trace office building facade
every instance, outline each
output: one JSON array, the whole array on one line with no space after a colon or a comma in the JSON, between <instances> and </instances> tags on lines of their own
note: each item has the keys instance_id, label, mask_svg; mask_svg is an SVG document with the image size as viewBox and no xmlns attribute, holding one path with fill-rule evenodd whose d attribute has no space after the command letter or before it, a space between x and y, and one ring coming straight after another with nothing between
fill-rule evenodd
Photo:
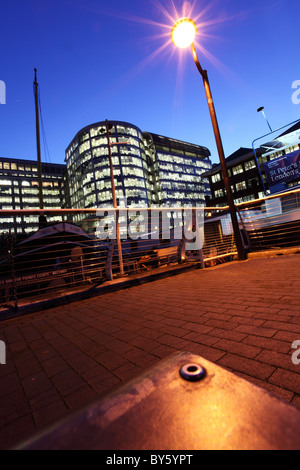
<instances>
[{"instance_id":1,"label":"office building facade","mask_svg":"<svg viewBox=\"0 0 300 470\"><path fill-rule=\"evenodd\" d=\"M142 132L139 128L126 122L110 121L109 138L113 169L116 198L126 200L128 206L143 207L149 207L154 204L161 206L175 206L194 205L204 203L206 195L209 191L208 181L202 179L202 174L211 167L210 153L207 148L146 132ZM70 199L72 208L98 207L112 205L112 187L110 174L109 153L109 144L106 129L106 122L103 121L86 127L78 132L66 150L66 161L70 192Z\"/></svg>"},{"instance_id":2,"label":"office building facade","mask_svg":"<svg viewBox=\"0 0 300 470\"><path fill-rule=\"evenodd\" d=\"M228 157L226 161L231 188L235 204L262 198L267 195L296 188L300 185L300 123L297 123L279 136L270 141L266 142L256 149L245 148L241 148ZM215 165L203 175L209 180L210 192L210 196L206 196L206 205L213 207L225 206L228 205L224 184L221 165Z\"/></svg>"},{"instance_id":3,"label":"office building facade","mask_svg":"<svg viewBox=\"0 0 300 470\"><path fill-rule=\"evenodd\" d=\"M179 207L184 206L195 206L205 204L205 196L210 193L208 180L202 177L204 172L211 168L210 153L208 148L154 134L143 132L146 155L150 155L151 162L153 169L153 174L155 201L161 206Z\"/></svg>"},{"instance_id":4,"label":"office building facade","mask_svg":"<svg viewBox=\"0 0 300 470\"><path fill-rule=\"evenodd\" d=\"M36 161L8 158L0 158L0 209L8 211L23 209L31 210L39 208L39 189L38 166ZM44 208L52 209L61 208L65 199L64 192L64 188L63 175L65 171L65 165L46 163L42 163L42 182L43 200ZM9 232L9 230L13 230L16 234L29 233L38 227L38 215L7 215L0 218L1 233Z\"/></svg>"},{"instance_id":5,"label":"office building facade","mask_svg":"<svg viewBox=\"0 0 300 470\"><path fill-rule=\"evenodd\" d=\"M69 184L71 208L77 208L102 207L112 205L112 190L108 140L105 122L99 123L86 127L77 133L66 151L66 161ZM148 206L150 202L149 197L149 190L152 183L145 160L146 156L143 150L143 143L142 134L136 126L119 123L112 123L109 135L116 196L117 200L126 198L129 205Z\"/></svg>"},{"instance_id":6,"label":"office building facade","mask_svg":"<svg viewBox=\"0 0 300 470\"><path fill-rule=\"evenodd\" d=\"M119 121L109 121L109 141L106 126L106 120L83 128L79 131L66 149L65 165L42 163L42 181L43 201L45 209L67 208L80 209L112 207L113 203L109 149L111 153L116 198L118 203L130 207L149 207L153 206L178 207L204 205L205 197L209 192L209 182L201 176L211 167L209 150L204 147L142 131L136 125ZM37 162L28 160L0 158L0 209L6 210L19 209L39 209L39 187ZM0 218L0 229L2 233L11 230L18 234L27 234L38 228L38 215L11 215ZM52 217L47 216L47 222L59 221L60 217L56 215ZM74 223L79 222L85 215L73 216Z\"/></svg>"}]
</instances>

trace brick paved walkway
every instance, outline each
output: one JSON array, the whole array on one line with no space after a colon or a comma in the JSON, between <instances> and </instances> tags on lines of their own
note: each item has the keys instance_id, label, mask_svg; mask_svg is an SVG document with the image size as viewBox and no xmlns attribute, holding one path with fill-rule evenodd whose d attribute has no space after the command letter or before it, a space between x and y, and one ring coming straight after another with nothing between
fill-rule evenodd
<instances>
[{"instance_id":1,"label":"brick paved walkway","mask_svg":"<svg viewBox=\"0 0 300 470\"><path fill-rule=\"evenodd\" d=\"M0 422L0 449L6 449L92 400L177 350L187 351L198 354L236 373L299 407L300 403L300 366L292 363L292 343L300 338L300 283L299 270L300 254L267 259L253 259L243 262L230 263L205 270L198 270L45 311L6 321L0 322L0 340L5 341L7 349L6 365L0 365L0 400L1 405Z\"/></svg>"}]
</instances>

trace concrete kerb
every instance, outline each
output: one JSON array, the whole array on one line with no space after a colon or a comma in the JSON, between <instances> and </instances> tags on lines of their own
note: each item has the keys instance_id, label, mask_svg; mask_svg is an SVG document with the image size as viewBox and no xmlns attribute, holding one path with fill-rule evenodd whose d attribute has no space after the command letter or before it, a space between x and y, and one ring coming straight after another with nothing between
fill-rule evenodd
<instances>
[{"instance_id":1,"label":"concrete kerb","mask_svg":"<svg viewBox=\"0 0 300 470\"><path fill-rule=\"evenodd\" d=\"M249 252L248 255L248 259L254 259L269 258L286 255L285 256L291 255L298 254L300 253L300 246L296 246L296 247L283 248L279 247L275 247L271 249L262 251L253 252Z\"/></svg>"}]
</instances>

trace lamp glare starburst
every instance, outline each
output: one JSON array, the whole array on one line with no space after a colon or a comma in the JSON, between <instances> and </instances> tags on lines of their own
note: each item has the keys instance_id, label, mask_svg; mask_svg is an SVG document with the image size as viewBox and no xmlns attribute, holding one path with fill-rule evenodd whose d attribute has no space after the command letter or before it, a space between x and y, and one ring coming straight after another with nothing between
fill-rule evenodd
<instances>
[{"instance_id":1,"label":"lamp glare starburst","mask_svg":"<svg viewBox=\"0 0 300 470\"><path fill-rule=\"evenodd\" d=\"M178 47L183 49L189 47L194 42L196 35L197 31L197 27L194 21L188 18L180 18L174 25L171 32L171 38L173 43Z\"/></svg>"}]
</instances>

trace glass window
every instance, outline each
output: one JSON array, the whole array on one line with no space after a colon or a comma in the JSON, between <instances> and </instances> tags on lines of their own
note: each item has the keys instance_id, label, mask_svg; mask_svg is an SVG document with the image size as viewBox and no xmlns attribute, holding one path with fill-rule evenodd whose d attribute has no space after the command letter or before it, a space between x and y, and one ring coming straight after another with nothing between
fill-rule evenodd
<instances>
[{"instance_id":1,"label":"glass window","mask_svg":"<svg viewBox=\"0 0 300 470\"><path fill-rule=\"evenodd\" d=\"M212 179L211 177L213 183L215 183L221 180L221 177L219 173L212 175Z\"/></svg>"},{"instance_id":2,"label":"glass window","mask_svg":"<svg viewBox=\"0 0 300 470\"><path fill-rule=\"evenodd\" d=\"M182 155L184 155L184 152L181 150L175 148L171 148L170 151L175 154Z\"/></svg>"},{"instance_id":3,"label":"glass window","mask_svg":"<svg viewBox=\"0 0 300 470\"><path fill-rule=\"evenodd\" d=\"M242 165L238 165L234 167L233 167L232 171L233 175L235 175L239 174L243 172L243 167Z\"/></svg>"},{"instance_id":4,"label":"glass window","mask_svg":"<svg viewBox=\"0 0 300 470\"><path fill-rule=\"evenodd\" d=\"M81 145L80 145L79 149L79 153L83 153L84 151L89 149L90 147L90 143L91 142L87 141L85 142Z\"/></svg>"},{"instance_id":5,"label":"glass window","mask_svg":"<svg viewBox=\"0 0 300 470\"><path fill-rule=\"evenodd\" d=\"M267 162L267 160L268 160L266 156L262 157L258 157L258 161L261 166L262 164ZM274 158L276 158L277 154L279 156L277 153L276 156L273 157L273 154L270 158L270 160ZM282 155L282 152L281 153Z\"/></svg>"},{"instance_id":6,"label":"glass window","mask_svg":"<svg viewBox=\"0 0 300 470\"><path fill-rule=\"evenodd\" d=\"M118 134L124 134L131 135L137 137L138 135L138 133L136 129L128 127L121 126L117 126L117 130Z\"/></svg>"},{"instance_id":7,"label":"glass window","mask_svg":"<svg viewBox=\"0 0 300 470\"><path fill-rule=\"evenodd\" d=\"M124 181L124 185L126 188L129 187L140 187L145 188L145 183L143 179L133 178L126 178Z\"/></svg>"},{"instance_id":8,"label":"glass window","mask_svg":"<svg viewBox=\"0 0 300 470\"><path fill-rule=\"evenodd\" d=\"M107 156L108 154L108 149L109 148L101 146L103 147L100 147L93 150L93 157L96 158L102 156ZM106 162L105 163L106 165Z\"/></svg>"},{"instance_id":9,"label":"glass window","mask_svg":"<svg viewBox=\"0 0 300 470\"><path fill-rule=\"evenodd\" d=\"M247 162L245 162L244 167L245 165L245 169L246 171L252 169L256 167L256 165L255 160L251 160Z\"/></svg>"},{"instance_id":10,"label":"glass window","mask_svg":"<svg viewBox=\"0 0 300 470\"><path fill-rule=\"evenodd\" d=\"M225 194L224 193L223 189L219 189L219 190L214 191L214 197L221 197Z\"/></svg>"},{"instance_id":11,"label":"glass window","mask_svg":"<svg viewBox=\"0 0 300 470\"><path fill-rule=\"evenodd\" d=\"M85 132L87 133L82 133L79 138L79 140L81 143L88 139L89 137L89 132Z\"/></svg>"},{"instance_id":12,"label":"glass window","mask_svg":"<svg viewBox=\"0 0 300 470\"><path fill-rule=\"evenodd\" d=\"M102 145L106 145L108 144L107 139L108 138L104 136L101 136L97 137L93 139L92 140L92 147L96 147Z\"/></svg>"},{"instance_id":13,"label":"glass window","mask_svg":"<svg viewBox=\"0 0 300 470\"><path fill-rule=\"evenodd\" d=\"M259 179L257 178L253 178L248 181L249 188L255 187L259 185Z\"/></svg>"},{"instance_id":14,"label":"glass window","mask_svg":"<svg viewBox=\"0 0 300 470\"><path fill-rule=\"evenodd\" d=\"M186 150L185 155L188 156L193 157L197 157L197 154L191 152L187 152Z\"/></svg>"},{"instance_id":15,"label":"glass window","mask_svg":"<svg viewBox=\"0 0 300 470\"><path fill-rule=\"evenodd\" d=\"M240 191L246 189L247 187L246 183L247 182L243 181L236 184L236 191Z\"/></svg>"}]
</instances>

